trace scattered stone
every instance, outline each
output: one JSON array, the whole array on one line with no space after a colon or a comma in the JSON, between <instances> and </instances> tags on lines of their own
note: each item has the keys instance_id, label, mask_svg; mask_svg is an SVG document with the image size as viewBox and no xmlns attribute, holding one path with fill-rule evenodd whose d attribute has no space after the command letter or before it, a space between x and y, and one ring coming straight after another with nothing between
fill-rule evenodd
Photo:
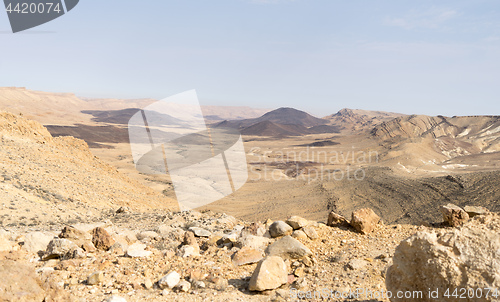
<instances>
[{"instance_id":1,"label":"scattered stone","mask_svg":"<svg viewBox=\"0 0 500 302\"><path fill-rule=\"evenodd\" d=\"M130 213L130 208L125 206L124 206L120 207L120 208L116 210L116 213L120 214L121 213Z\"/></svg>"},{"instance_id":2,"label":"scattered stone","mask_svg":"<svg viewBox=\"0 0 500 302\"><path fill-rule=\"evenodd\" d=\"M291 235L293 231L293 228L288 224L283 221L274 221L269 227L269 232L272 238L274 238L282 236Z\"/></svg>"},{"instance_id":3,"label":"scattered stone","mask_svg":"<svg viewBox=\"0 0 500 302\"><path fill-rule=\"evenodd\" d=\"M189 245L183 245L178 251L178 255L183 258L191 257L195 257L200 256L199 251L199 247L197 250L195 246Z\"/></svg>"},{"instance_id":4,"label":"scattered stone","mask_svg":"<svg viewBox=\"0 0 500 302\"><path fill-rule=\"evenodd\" d=\"M256 263L260 261L263 257L262 253L259 251L249 247L244 247L238 251L234 254L233 253L232 262L235 266L239 266L247 264Z\"/></svg>"},{"instance_id":5,"label":"scattered stone","mask_svg":"<svg viewBox=\"0 0 500 302\"><path fill-rule=\"evenodd\" d=\"M55 238L50 241L47 247L45 254L43 255L42 260L47 260L57 258L63 258L61 259L70 258L80 258L82 254L84 254L83 250L77 246L74 242L67 239L63 239Z\"/></svg>"},{"instance_id":6,"label":"scattered stone","mask_svg":"<svg viewBox=\"0 0 500 302\"><path fill-rule=\"evenodd\" d=\"M350 223L352 227L353 227L359 232L363 234L367 234L373 232L375 229L377 224L380 220L380 218L372 209L368 208L365 208L354 211L352 214L352 218Z\"/></svg>"},{"instance_id":7,"label":"scattered stone","mask_svg":"<svg viewBox=\"0 0 500 302\"><path fill-rule=\"evenodd\" d=\"M329 226L333 226L348 225L348 222L346 218L332 211L332 212L329 213L327 224Z\"/></svg>"},{"instance_id":8,"label":"scattered stone","mask_svg":"<svg viewBox=\"0 0 500 302\"><path fill-rule=\"evenodd\" d=\"M447 222L450 226L455 227L463 225L469 218L469 215L461 208L453 204L450 203L445 206L441 206L440 209L441 213L443 214L443 218L445 222Z\"/></svg>"},{"instance_id":9,"label":"scattered stone","mask_svg":"<svg viewBox=\"0 0 500 302\"><path fill-rule=\"evenodd\" d=\"M200 237L210 237L211 233L211 232L205 229L197 227L191 227L190 226L189 231L193 232L195 236Z\"/></svg>"},{"instance_id":10,"label":"scattered stone","mask_svg":"<svg viewBox=\"0 0 500 302\"><path fill-rule=\"evenodd\" d=\"M288 277L287 268L282 258L277 256L270 256L261 260L258 264L250 279L249 288L250 291L262 291L266 290L275 289L288 282Z\"/></svg>"},{"instance_id":11,"label":"scattered stone","mask_svg":"<svg viewBox=\"0 0 500 302\"><path fill-rule=\"evenodd\" d=\"M239 238L236 244L236 246L241 248L244 247L248 247L257 250L262 251L266 248L270 241L270 239L265 237L251 235L247 235Z\"/></svg>"},{"instance_id":12,"label":"scattered stone","mask_svg":"<svg viewBox=\"0 0 500 302\"><path fill-rule=\"evenodd\" d=\"M36 253L40 251L45 251L49 243L54 237L54 236L47 235L41 232L31 232L27 234L26 233L24 240L23 249L24 249L29 252Z\"/></svg>"},{"instance_id":13,"label":"scattered stone","mask_svg":"<svg viewBox=\"0 0 500 302\"><path fill-rule=\"evenodd\" d=\"M352 270L358 270L364 268L369 262L365 260L361 259L353 259L348 262L347 267Z\"/></svg>"},{"instance_id":14,"label":"scattered stone","mask_svg":"<svg viewBox=\"0 0 500 302\"><path fill-rule=\"evenodd\" d=\"M205 282L201 281L193 281L192 286L195 288L204 288L206 287Z\"/></svg>"},{"instance_id":15,"label":"scattered stone","mask_svg":"<svg viewBox=\"0 0 500 302\"><path fill-rule=\"evenodd\" d=\"M184 292L188 292L191 288L191 283L185 280L181 280L177 285L176 288L180 290L178 291Z\"/></svg>"},{"instance_id":16,"label":"scattered stone","mask_svg":"<svg viewBox=\"0 0 500 302\"><path fill-rule=\"evenodd\" d=\"M175 271L170 272L170 273L163 277L158 281L158 287L159 285L160 289L164 289L168 288L171 289L175 287L180 281L180 275Z\"/></svg>"},{"instance_id":17,"label":"scattered stone","mask_svg":"<svg viewBox=\"0 0 500 302\"><path fill-rule=\"evenodd\" d=\"M311 226L307 226L303 228L302 227L302 231L310 238L308 239L315 240L319 238L319 236L315 228Z\"/></svg>"},{"instance_id":18,"label":"scattered stone","mask_svg":"<svg viewBox=\"0 0 500 302\"><path fill-rule=\"evenodd\" d=\"M121 255L125 254L124 253L127 249L123 244L119 242L114 243L109 249L110 252L114 254Z\"/></svg>"},{"instance_id":19,"label":"scattered stone","mask_svg":"<svg viewBox=\"0 0 500 302\"><path fill-rule=\"evenodd\" d=\"M303 267L299 267L295 269L294 274L295 276L301 278L299 277L304 277L305 275L305 271Z\"/></svg>"},{"instance_id":20,"label":"scattered stone","mask_svg":"<svg viewBox=\"0 0 500 302\"><path fill-rule=\"evenodd\" d=\"M490 213L491 212L487 209L483 207L479 206L466 206L464 207L465 213L466 211L470 218L481 215L486 215Z\"/></svg>"},{"instance_id":21,"label":"scattered stone","mask_svg":"<svg viewBox=\"0 0 500 302\"><path fill-rule=\"evenodd\" d=\"M153 282L150 280L152 279L146 278L144 282L144 286L146 289L150 289L153 288Z\"/></svg>"},{"instance_id":22,"label":"scattered stone","mask_svg":"<svg viewBox=\"0 0 500 302\"><path fill-rule=\"evenodd\" d=\"M95 227L91 232L92 238L92 242L97 249L107 251L115 242L115 241L105 229L100 227Z\"/></svg>"},{"instance_id":23,"label":"scattered stone","mask_svg":"<svg viewBox=\"0 0 500 302\"><path fill-rule=\"evenodd\" d=\"M286 223L291 226L294 230L300 229L308 225L309 223L309 221L308 220L298 216L293 216L286 220Z\"/></svg>"},{"instance_id":24,"label":"scattered stone","mask_svg":"<svg viewBox=\"0 0 500 302\"><path fill-rule=\"evenodd\" d=\"M147 251L145 250L146 246L147 245L139 243L135 243L131 245L130 245L127 250L127 256L134 258L143 257L147 257L151 255L152 253L151 251Z\"/></svg>"},{"instance_id":25,"label":"scattered stone","mask_svg":"<svg viewBox=\"0 0 500 302\"><path fill-rule=\"evenodd\" d=\"M308 237L303 230L296 230L292 233L292 237L297 239L306 240Z\"/></svg>"},{"instance_id":26,"label":"scattered stone","mask_svg":"<svg viewBox=\"0 0 500 302\"><path fill-rule=\"evenodd\" d=\"M41 288L40 283L33 269L27 266L11 260L0 260L0 301L44 301L45 291Z\"/></svg>"},{"instance_id":27,"label":"scattered stone","mask_svg":"<svg viewBox=\"0 0 500 302\"><path fill-rule=\"evenodd\" d=\"M194 233L190 231L186 232L185 231L183 242L184 245L198 246L198 244L195 237Z\"/></svg>"},{"instance_id":28,"label":"scattered stone","mask_svg":"<svg viewBox=\"0 0 500 302\"><path fill-rule=\"evenodd\" d=\"M163 237L164 238L168 238L168 237L173 230L173 228L172 227L168 225L163 224L161 225L160 225L155 229L156 233L157 233Z\"/></svg>"},{"instance_id":29,"label":"scattered stone","mask_svg":"<svg viewBox=\"0 0 500 302\"><path fill-rule=\"evenodd\" d=\"M161 236L156 232L152 231L145 231L140 233L136 236L138 240L156 240L160 239Z\"/></svg>"},{"instance_id":30,"label":"scattered stone","mask_svg":"<svg viewBox=\"0 0 500 302\"><path fill-rule=\"evenodd\" d=\"M242 236L250 235L259 236L264 236L265 232L266 234L266 229L264 225L262 223L256 222L252 222L250 225L245 227L242 231L241 237Z\"/></svg>"},{"instance_id":31,"label":"scattered stone","mask_svg":"<svg viewBox=\"0 0 500 302\"><path fill-rule=\"evenodd\" d=\"M102 283L104 280L104 276L102 271L98 271L91 274L87 279L87 284L90 285L96 285Z\"/></svg>"},{"instance_id":32,"label":"scattered stone","mask_svg":"<svg viewBox=\"0 0 500 302\"><path fill-rule=\"evenodd\" d=\"M470 221L459 229L441 229L436 232L421 231L400 243L395 252L393 259L393 265L389 267L386 276L386 283L387 289L393 292L400 291L421 291L426 292L431 288L438 291L441 296L448 288L450 293L457 289L497 288L500 283L500 235L500 218L488 216L484 224L477 221ZM438 301L425 295L422 299L400 299L394 298L390 301ZM487 298L483 295L466 301L496 301L497 299ZM451 295L449 300L444 298L440 301L459 301Z\"/></svg>"},{"instance_id":33,"label":"scattered stone","mask_svg":"<svg viewBox=\"0 0 500 302\"><path fill-rule=\"evenodd\" d=\"M214 285L216 290L223 291L225 291L226 290L228 286L228 282L225 278L219 277L212 277L214 278L210 278L210 280Z\"/></svg>"},{"instance_id":34,"label":"scattered stone","mask_svg":"<svg viewBox=\"0 0 500 302\"><path fill-rule=\"evenodd\" d=\"M238 240L241 234L241 232L236 230L228 234L225 234L221 239L223 244L235 244Z\"/></svg>"},{"instance_id":35,"label":"scattered stone","mask_svg":"<svg viewBox=\"0 0 500 302\"><path fill-rule=\"evenodd\" d=\"M266 254L273 256L279 256L284 258L299 259L312 254L309 248L308 248L303 244L297 240L289 236L285 236L267 247Z\"/></svg>"}]
</instances>

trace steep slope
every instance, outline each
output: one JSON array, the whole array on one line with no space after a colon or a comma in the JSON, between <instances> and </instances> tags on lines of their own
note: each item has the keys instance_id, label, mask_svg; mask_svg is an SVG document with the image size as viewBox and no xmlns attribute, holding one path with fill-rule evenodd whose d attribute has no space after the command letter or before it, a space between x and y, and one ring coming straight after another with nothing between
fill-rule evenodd
<instances>
[{"instance_id":1,"label":"steep slope","mask_svg":"<svg viewBox=\"0 0 500 302\"><path fill-rule=\"evenodd\" d=\"M439 177L425 177L413 179L395 174L388 168L371 168L366 170L366 175L363 181L353 181L345 180L334 182L324 182L323 186L333 199L336 211L348 216L353 210L364 207L370 207L380 214L386 223L409 223L414 224L440 222L442 218L440 212L436 210L439 206L450 202L461 206L472 205L485 207L493 211L500 211L500 189L498 185L500 181L500 171L471 173L458 175L450 175Z\"/></svg>"},{"instance_id":2,"label":"steep slope","mask_svg":"<svg viewBox=\"0 0 500 302\"><path fill-rule=\"evenodd\" d=\"M154 191L143 185L124 176L113 167L93 156L84 141L70 137L52 137L45 127L36 122L8 113L0 112L0 119L0 181L0 202L4 207L10 203L12 208L8 216L11 220L22 216L26 219L32 218L36 221L45 217L39 213L45 213L49 216L51 211L56 211L57 215L77 217L90 215L99 209L114 208L121 206L127 206L139 209L160 208L175 208L176 202ZM32 209L26 213L26 208Z\"/></svg>"}]
</instances>

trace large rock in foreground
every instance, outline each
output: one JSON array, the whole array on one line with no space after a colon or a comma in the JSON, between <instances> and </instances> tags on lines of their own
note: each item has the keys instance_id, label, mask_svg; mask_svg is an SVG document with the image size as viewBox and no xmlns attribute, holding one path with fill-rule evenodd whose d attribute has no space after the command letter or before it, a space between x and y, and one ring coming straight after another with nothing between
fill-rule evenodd
<instances>
[{"instance_id":1,"label":"large rock in foreground","mask_svg":"<svg viewBox=\"0 0 500 302\"><path fill-rule=\"evenodd\" d=\"M249 285L249 291L262 291L277 288L286 283L287 283L288 277L287 268L282 258L275 256L269 256L260 261L257 266L251 277Z\"/></svg>"},{"instance_id":2,"label":"large rock in foreground","mask_svg":"<svg viewBox=\"0 0 500 302\"><path fill-rule=\"evenodd\" d=\"M376 226L380 220L380 218L372 209L368 208L364 208L354 211L352 214L352 218L350 223L352 227L353 227L359 232L363 234L368 234L375 230Z\"/></svg>"},{"instance_id":3,"label":"large rock in foreground","mask_svg":"<svg viewBox=\"0 0 500 302\"><path fill-rule=\"evenodd\" d=\"M303 244L297 240L289 236L285 236L268 246L266 250L266 254L273 256L278 256L282 257L286 259L301 259L312 254L311 250Z\"/></svg>"},{"instance_id":4,"label":"large rock in foreground","mask_svg":"<svg viewBox=\"0 0 500 302\"><path fill-rule=\"evenodd\" d=\"M500 219L498 215L487 215L469 222L460 229L449 229L436 232L419 232L408 239L401 242L397 248L393 260L393 265L387 270L386 281L387 289L394 294L399 291L422 291L422 297L417 299L399 298L393 297L390 301L499 301L497 291L496 298L493 291L486 298L486 288L499 289L500 283ZM438 291L438 298L429 297L429 288L433 292ZM452 294L457 289L456 293L460 297L462 292L467 291L461 300ZM445 296L447 289L449 297ZM482 292L482 296L478 295Z\"/></svg>"},{"instance_id":5,"label":"large rock in foreground","mask_svg":"<svg viewBox=\"0 0 500 302\"><path fill-rule=\"evenodd\" d=\"M9 260L0 260L0 301L14 301L18 302L37 301L44 301L45 293L43 289L41 288L40 283L33 269L25 265Z\"/></svg>"}]
</instances>

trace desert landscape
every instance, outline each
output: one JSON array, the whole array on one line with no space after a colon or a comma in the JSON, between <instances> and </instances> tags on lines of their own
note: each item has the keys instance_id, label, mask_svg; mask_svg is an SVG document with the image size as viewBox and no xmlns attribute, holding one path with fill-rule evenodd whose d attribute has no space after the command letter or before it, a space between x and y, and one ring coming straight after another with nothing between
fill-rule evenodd
<instances>
[{"instance_id":1,"label":"desert landscape","mask_svg":"<svg viewBox=\"0 0 500 302\"><path fill-rule=\"evenodd\" d=\"M70 93L41 92L19 87L1 87L0 92L0 280L0 301L393 301L500 301L494 290L486 297L486 288L499 289L500 278L497 274L500 245L500 202L500 116L428 116L345 108L319 118L295 108L262 109L246 107L201 106L208 129L231 128L242 133L249 175L248 181L235 193L191 211L180 211L171 177L167 174L143 174L136 170L132 156L127 126L131 117L141 109L157 101L152 99L100 99L82 98ZM387 292L402 292L404 297L387 296ZM467 294L460 298L462 288Z\"/></svg>"}]
</instances>

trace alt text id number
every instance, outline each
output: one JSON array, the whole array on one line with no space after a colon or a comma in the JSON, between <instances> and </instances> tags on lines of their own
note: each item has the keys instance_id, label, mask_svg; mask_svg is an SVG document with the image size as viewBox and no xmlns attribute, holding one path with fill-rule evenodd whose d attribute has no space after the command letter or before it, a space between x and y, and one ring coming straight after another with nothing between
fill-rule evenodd
<instances>
[{"instance_id":1,"label":"alt text id number","mask_svg":"<svg viewBox=\"0 0 500 302\"><path fill-rule=\"evenodd\" d=\"M62 10L61 11L60 3L17 3L14 7L11 2L6 6L6 10L9 14L13 13L24 14L37 14L50 13L55 12L59 14Z\"/></svg>"}]
</instances>

